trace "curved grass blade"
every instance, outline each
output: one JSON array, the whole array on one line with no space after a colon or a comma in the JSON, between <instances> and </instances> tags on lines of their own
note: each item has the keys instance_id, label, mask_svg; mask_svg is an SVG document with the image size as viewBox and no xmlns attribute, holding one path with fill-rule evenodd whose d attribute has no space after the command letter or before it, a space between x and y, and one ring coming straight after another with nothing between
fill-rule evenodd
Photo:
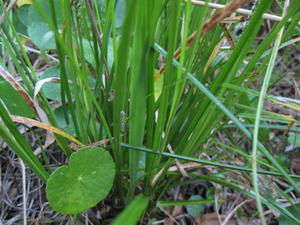
<instances>
[{"instance_id":1,"label":"curved grass blade","mask_svg":"<svg viewBox=\"0 0 300 225\"><path fill-rule=\"evenodd\" d=\"M257 108L256 114L255 123L253 134L252 149L252 171L253 169L252 177L252 181L254 188L256 200L256 203L262 224L266 225L267 224L263 211L263 207L261 202L261 198L258 181L257 167L258 149L258 141L259 129L260 119L262 114L264 102L264 98L265 98L273 70L275 66L275 62L279 49L284 30L284 26L278 34L278 35L274 44L274 47L272 51L270 61L269 61L265 76L260 93ZM284 10L284 14L285 14L289 5L289 0L285 0Z\"/></svg>"},{"instance_id":2,"label":"curved grass blade","mask_svg":"<svg viewBox=\"0 0 300 225\"><path fill-rule=\"evenodd\" d=\"M249 168L240 166L236 166L227 164L214 162L206 160L198 159L190 157L175 154L155 151L151 149L143 147L138 147L129 145L125 143L120 143L120 146L130 149L141 151L158 155L165 156L171 158L189 161L192 162L200 163L204 165L208 165L217 167L222 168L236 170L251 173L253 169ZM271 175L278 176L285 176L282 174L277 172L273 172L264 170L258 170L258 173L261 174ZM295 178L300 179L300 175L296 175L288 174L288 176Z\"/></svg>"},{"instance_id":3,"label":"curved grass blade","mask_svg":"<svg viewBox=\"0 0 300 225\"><path fill-rule=\"evenodd\" d=\"M43 123L32 119L19 116L11 115L11 119L15 122L21 123L41 128L52 132L62 136L70 140L78 145L83 146L85 145L72 136L65 132L59 129L48 124ZM67 155L70 153L68 152L65 154Z\"/></svg>"}]
</instances>

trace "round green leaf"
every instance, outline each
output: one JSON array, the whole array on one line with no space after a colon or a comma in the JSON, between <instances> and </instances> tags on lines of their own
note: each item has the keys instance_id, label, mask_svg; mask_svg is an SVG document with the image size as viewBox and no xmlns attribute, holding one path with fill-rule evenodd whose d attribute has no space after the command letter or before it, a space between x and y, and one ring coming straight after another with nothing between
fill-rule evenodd
<instances>
[{"instance_id":1,"label":"round green leaf","mask_svg":"<svg viewBox=\"0 0 300 225\"><path fill-rule=\"evenodd\" d=\"M28 18L30 23L43 22L41 21L47 22L42 18L52 18L52 13L51 15L52 8L49 3L51 3L49 1L39 0L35 0L31 6L30 7L28 13ZM62 12L63 7L62 2L61 0L52 0L52 3L54 3L55 11L56 12L55 15L57 22L58 25L62 25L62 24L64 20L63 15L63 10ZM42 9L41 11L37 9L38 8L34 5L38 3L41 7Z\"/></svg>"},{"instance_id":2,"label":"round green leaf","mask_svg":"<svg viewBox=\"0 0 300 225\"><path fill-rule=\"evenodd\" d=\"M69 160L69 166L62 166L53 172L48 180L46 190L49 203L54 210L62 214L77 214L85 211L94 206L108 195L113 183L115 172L115 166L112 158L109 153L102 149L96 147L92 148L88 147L79 150L78 152L72 154Z\"/></svg>"},{"instance_id":3,"label":"round green leaf","mask_svg":"<svg viewBox=\"0 0 300 225\"><path fill-rule=\"evenodd\" d=\"M61 101L61 90L60 92L61 85L60 83L56 83L48 82L50 83L45 83L42 87L42 89L46 97L52 100L59 101ZM59 67L51 67L44 71L44 73L40 76L40 80L47 79L45 78L55 77L59 78L60 76L60 72Z\"/></svg>"},{"instance_id":4,"label":"round green leaf","mask_svg":"<svg viewBox=\"0 0 300 225\"><path fill-rule=\"evenodd\" d=\"M85 59L94 66L95 66L95 57L93 51L92 43L90 43L87 39L83 39L82 42L84 54Z\"/></svg>"},{"instance_id":5,"label":"round green leaf","mask_svg":"<svg viewBox=\"0 0 300 225\"><path fill-rule=\"evenodd\" d=\"M20 22L25 26L27 26L29 24L30 20L28 14L28 12L31 6L27 5L24 5L17 10L17 15L19 19Z\"/></svg>"},{"instance_id":6,"label":"round green leaf","mask_svg":"<svg viewBox=\"0 0 300 225\"><path fill-rule=\"evenodd\" d=\"M116 27L117 29L121 28L123 24L125 19L126 7L126 1L122 0L118 0L120 1L117 1L115 8L115 19Z\"/></svg>"},{"instance_id":7,"label":"round green leaf","mask_svg":"<svg viewBox=\"0 0 300 225\"><path fill-rule=\"evenodd\" d=\"M300 147L300 135L298 134L291 134L290 136L289 134L288 140L289 144L290 144L296 147Z\"/></svg>"},{"instance_id":8,"label":"round green leaf","mask_svg":"<svg viewBox=\"0 0 300 225\"><path fill-rule=\"evenodd\" d=\"M27 32L26 27L21 19L20 14L26 14L26 10L22 9L24 8L22 7L17 10L16 11L13 17L12 18L13 24L17 32L18 33L22 34L26 36L27 36Z\"/></svg>"},{"instance_id":9,"label":"round green leaf","mask_svg":"<svg viewBox=\"0 0 300 225\"><path fill-rule=\"evenodd\" d=\"M39 0L35 0L33 5L28 8L28 20L23 22L27 25L27 32L30 39L36 46L43 50L54 49L56 48L55 39L53 31L49 27L47 23L44 20L44 17L46 17L51 18L51 7L47 1ZM56 14L56 18L59 30L61 30L62 25L63 21L63 16L61 2L60 0L53 0L54 5ZM42 11L38 11L34 4L39 2L39 3L42 8ZM42 13L45 16L41 16Z\"/></svg>"},{"instance_id":10,"label":"round green leaf","mask_svg":"<svg viewBox=\"0 0 300 225\"><path fill-rule=\"evenodd\" d=\"M200 215L201 215L201 214L204 210L205 209L205 205L198 204L200 205L186 205L186 207L188 214L194 217L196 217ZM198 195L194 195L190 197L189 200L202 200L204 199L200 196Z\"/></svg>"},{"instance_id":11,"label":"round green leaf","mask_svg":"<svg viewBox=\"0 0 300 225\"><path fill-rule=\"evenodd\" d=\"M27 29L28 35L32 42L41 49L55 49L56 46L55 43L54 33L52 32L44 22L37 22L29 25Z\"/></svg>"},{"instance_id":12,"label":"round green leaf","mask_svg":"<svg viewBox=\"0 0 300 225\"><path fill-rule=\"evenodd\" d=\"M83 49L84 55L85 60L95 67L96 65L95 61L94 50L92 46L92 43L86 39L83 39L82 42ZM109 38L107 46L107 61L109 68L111 68L113 64L114 57L113 52L113 39L111 38Z\"/></svg>"}]
</instances>

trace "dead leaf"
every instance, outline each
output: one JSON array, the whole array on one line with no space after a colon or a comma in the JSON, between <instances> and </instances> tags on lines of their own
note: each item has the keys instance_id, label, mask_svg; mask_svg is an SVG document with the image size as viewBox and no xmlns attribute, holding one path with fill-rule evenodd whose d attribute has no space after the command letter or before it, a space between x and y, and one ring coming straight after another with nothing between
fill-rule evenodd
<instances>
[{"instance_id":1,"label":"dead leaf","mask_svg":"<svg viewBox=\"0 0 300 225\"><path fill-rule=\"evenodd\" d=\"M208 72L207 71L207 70L211 64L212 62L219 53L220 51L221 44L223 40L223 38L214 48L211 54L208 59L204 68L204 73Z\"/></svg>"},{"instance_id":2,"label":"dead leaf","mask_svg":"<svg viewBox=\"0 0 300 225\"><path fill-rule=\"evenodd\" d=\"M202 164L198 163L191 162L189 163L181 164L181 168L188 170L189 170L202 167ZM178 171L178 167L177 166L173 166L169 168L168 171L172 172L177 171Z\"/></svg>"},{"instance_id":3,"label":"dead leaf","mask_svg":"<svg viewBox=\"0 0 300 225\"><path fill-rule=\"evenodd\" d=\"M40 90L44 84L49 82L58 83L60 82L60 78L54 77L48 77L50 78L46 78L38 81L35 86L34 91L34 99L35 99Z\"/></svg>"},{"instance_id":4,"label":"dead leaf","mask_svg":"<svg viewBox=\"0 0 300 225\"><path fill-rule=\"evenodd\" d=\"M199 217L198 216L195 220L197 225L218 225L220 224L218 218L218 214L216 213L207 213L209 214L204 214ZM230 219L226 225L237 225L236 221L232 219L231 220ZM220 219L222 220L226 218L226 216L224 215L220 215Z\"/></svg>"},{"instance_id":5,"label":"dead leaf","mask_svg":"<svg viewBox=\"0 0 300 225\"><path fill-rule=\"evenodd\" d=\"M32 4L32 0L18 0L17 2L17 6L20 7L27 4L30 5Z\"/></svg>"},{"instance_id":6,"label":"dead leaf","mask_svg":"<svg viewBox=\"0 0 300 225\"><path fill-rule=\"evenodd\" d=\"M183 177L189 177L189 176L185 170L182 166L178 159L175 159L175 163L178 169ZM169 143L167 147L170 153L174 154L174 150L173 152L171 145Z\"/></svg>"},{"instance_id":7,"label":"dead leaf","mask_svg":"<svg viewBox=\"0 0 300 225\"><path fill-rule=\"evenodd\" d=\"M0 76L2 76L17 92L33 110L38 116L42 123L47 124L49 124L49 122L46 114L43 109L41 109L36 98L36 96L42 86L46 81L42 80L41 82L37 82L34 93L34 99L32 99L29 95L16 79L7 71L1 66L0 67ZM51 143L55 142L54 141L53 135L47 131L46 142L43 147L48 147ZM38 154L39 151L34 152ZM53 81L54 82L52 78L51 81Z\"/></svg>"},{"instance_id":8,"label":"dead leaf","mask_svg":"<svg viewBox=\"0 0 300 225\"><path fill-rule=\"evenodd\" d=\"M175 224L176 219L175 218L180 215L182 214L183 206L181 205L177 205L179 206L172 207L169 209L173 211L171 212L173 213L169 214L169 218L166 218L164 222L164 225L171 225ZM174 209L171 209L172 208Z\"/></svg>"},{"instance_id":9,"label":"dead leaf","mask_svg":"<svg viewBox=\"0 0 300 225\"><path fill-rule=\"evenodd\" d=\"M202 35L204 35L209 31L212 29L219 23L227 17L228 17L239 8L251 1L252 0L233 0L224 8L216 11L212 17L206 22L205 23L202 30Z\"/></svg>"},{"instance_id":10,"label":"dead leaf","mask_svg":"<svg viewBox=\"0 0 300 225\"><path fill-rule=\"evenodd\" d=\"M64 137L79 145L83 146L84 144L82 143L78 140L72 136L59 129L48 124L43 123L35 120L24 117L12 115L10 115L11 119L15 122L22 123L24 124L33 126L41 128L51 132L55 133Z\"/></svg>"},{"instance_id":11,"label":"dead leaf","mask_svg":"<svg viewBox=\"0 0 300 225\"><path fill-rule=\"evenodd\" d=\"M208 32L214 28L215 28L217 24L221 23L224 19L228 17L239 8L243 6L247 3L251 1L252 0L232 0L230 3L223 8L216 11L210 19L205 22L203 26L201 31L201 35L198 35L200 31L196 31L191 34L188 39L187 44L187 48L191 47L195 40L197 36L203 36ZM180 57L181 53L181 48L178 48L173 55L174 58L177 59ZM165 70L165 65L163 65L155 76L160 76Z\"/></svg>"}]
</instances>

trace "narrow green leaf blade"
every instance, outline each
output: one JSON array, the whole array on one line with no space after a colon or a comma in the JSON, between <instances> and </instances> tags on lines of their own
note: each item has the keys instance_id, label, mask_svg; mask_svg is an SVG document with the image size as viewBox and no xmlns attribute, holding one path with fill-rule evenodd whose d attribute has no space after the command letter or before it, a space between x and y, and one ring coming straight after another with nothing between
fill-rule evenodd
<instances>
[{"instance_id":1,"label":"narrow green leaf blade","mask_svg":"<svg viewBox=\"0 0 300 225\"><path fill-rule=\"evenodd\" d=\"M135 197L135 198L123 212L118 216L116 220L113 221L112 225L134 225L137 223L147 206L149 201L148 197L145 196L141 194Z\"/></svg>"}]
</instances>

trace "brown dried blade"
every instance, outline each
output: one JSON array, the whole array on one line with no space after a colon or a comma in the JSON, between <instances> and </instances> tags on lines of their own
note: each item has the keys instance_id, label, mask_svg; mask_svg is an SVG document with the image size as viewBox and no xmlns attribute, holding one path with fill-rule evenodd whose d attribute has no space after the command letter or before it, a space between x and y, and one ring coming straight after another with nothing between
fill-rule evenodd
<instances>
[{"instance_id":1,"label":"brown dried blade","mask_svg":"<svg viewBox=\"0 0 300 225\"><path fill-rule=\"evenodd\" d=\"M216 27L217 24L221 23L224 19L228 17L239 8L251 1L252 0L232 0L225 8L217 10L210 19L205 22L202 28L201 35L199 36L204 36L205 34L211 30ZM199 37L198 32L200 31L194 31L189 37L187 43L187 48L191 47L195 40L198 35ZM178 48L173 55L174 58L177 59L180 57L181 53L181 48ZM163 65L158 72L157 76L159 77L165 70L165 65Z\"/></svg>"},{"instance_id":2,"label":"brown dried blade","mask_svg":"<svg viewBox=\"0 0 300 225\"><path fill-rule=\"evenodd\" d=\"M1 76L16 90L25 101L33 110L33 111L37 113L37 110L35 106L34 102L27 92L25 90L15 78L7 71L1 66L0 67L0 76Z\"/></svg>"}]
</instances>

